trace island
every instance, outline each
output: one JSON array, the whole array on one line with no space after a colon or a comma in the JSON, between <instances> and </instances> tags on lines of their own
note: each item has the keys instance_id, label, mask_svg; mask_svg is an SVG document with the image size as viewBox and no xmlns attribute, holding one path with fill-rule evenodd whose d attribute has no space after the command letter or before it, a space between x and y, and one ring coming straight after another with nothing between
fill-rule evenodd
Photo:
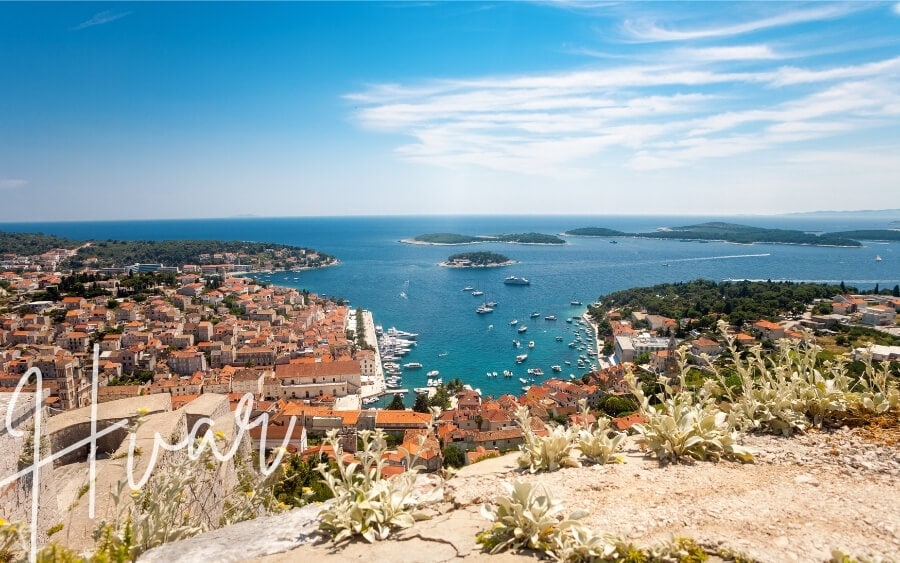
<instances>
[{"instance_id":1,"label":"island","mask_svg":"<svg viewBox=\"0 0 900 563\"><path fill-rule=\"evenodd\" d=\"M511 265L518 263L504 255L491 252L471 252L452 255L445 261L438 264L443 267L466 268L472 268L495 267Z\"/></svg>"},{"instance_id":2,"label":"island","mask_svg":"<svg viewBox=\"0 0 900 563\"><path fill-rule=\"evenodd\" d=\"M819 246L859 247L863 244L856 239L870 240L874 239L891 240L893 231L857 231L842 233L826 233L816 234L796 230L754 227L745 225L722 222L708 222L699 224L676 227L662 228L652 232L636 233L628 233L597 227L587 227L569 230L565 234L570 236L631 237L671 239L690 241L720 241L743 244L763 243L778 244L791 244Z\"/></svg>"},{"instance_id":3,"label":"island","mask_svg":"<svg viewBox=\"0 0 900 563\"><path fill-rule=\"evenodd\" d=\"M404 239L400 242L411 244L454 245L495 242L500 242L520 244L538 244L565 245L566 241L555 235L530 232L528 233L519 233L488 235L465 235L453 233L430 233L418 235L410 239Z\"/></svg>"},{"instance_id":4,"label":"island","mask_svg":"<svg viewBox=\"0 0 900 563\"><path fill-rule=\"evenodd\" d=\"M52 269L73 270L84 268L118 270L134 269L138 271L175 270L186 265L205 270L215 267L227 272L244 272L266 270L298 270L328 266L338 263L336 258L312 249L277 243L265 242L204 240L76 240L38 233L14 233L0 231L0 254L30 257L30 261L43 267L52 266Z\"/></svg>"}]
</instances>

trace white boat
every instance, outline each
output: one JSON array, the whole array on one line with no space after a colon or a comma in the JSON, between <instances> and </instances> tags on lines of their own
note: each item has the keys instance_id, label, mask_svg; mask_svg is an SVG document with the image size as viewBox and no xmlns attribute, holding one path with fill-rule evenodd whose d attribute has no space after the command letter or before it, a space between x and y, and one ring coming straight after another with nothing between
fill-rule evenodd
<instances>
[{"instance_id":1,"label":"white boat","mask_svg":"<svg viewBox=\"0 0 900 563\"><path fill-rule=\"evenodd\" d=\"M505 284L512 285L528 285L531 283L528 279L515 276L508 276L504 281Z\"/></svg>"},{"instance_id":2,"label":"white boat","mask_svg":"<svg viewBox=\"0 0 900 563\"><path fill-rule=\"evenodd\" d=\"M873 259L877 262L878 262L882 261L882 257L881 259L880 255L876 255L875 259Z\"/></svg>"},{"instance_id":3,"label":"white boat","mask_svg":"<svg viewBox=\"0 0 900 563\"><path fill-rule=\"evenodd\" d=\"M520 333L523 333L527 331L527 326L523 326L525 325L521 326L516 330Z\"/></svg>"},{"instance_id":4,"label":"white boat","mask_svg":"<svg viewBox=\"0 0 900 563\"><path fill-rule=\"evenodd\" d=\"M511 326L515 326L518 322L518 320L517 319L514 319L509 323Z\"/></svg>"},{"instance_id":5,"label":"white boat","mask_svg":"<svg viewBox=\"0 0 900 563\"><path fill-rule=\"evenodd\" d=\"M556 321L557 319L558 318L554 315L550 315L543 317L548 321Z\"/></svg>"},{"instance_id":6,"label":"white boat","mask_svg":"<svg viewBox=\"0 0 900 563\"><path fill-rule=\"evenodd\" d=\"M474 311L478 314L485 314L492 313L494 308L490 308L484 304L480 306Z\"/></svg>"},{"instance_id":7,"label":"white boat","mask_svg":"<svg viewBox=\"0 0 900 563\"><path fill-rule=\"evenodd\" d=\"M385 333L388 337L400 339L411 340L415 340L419 333L413 333L400 330L394 327L390 327Z\"/></svg>"},{"instance_id":8,"label":"white boat","mask_svg":"<svg viewBox=\"0 0 900 563\"><path fill-rule=\"evenodd\" d=\"M524 384L527 384L528 382L528 380L524 378L519 378L520 382Z\"/></svg>"},{"instance_id":9,"label":"white boat","mask_svg":"<svg viewBox=\"0 0 900 563\"><path fill-rule=\"evenodd\" d=\"M575 306L580 306L584 304L579 300L575 299L574 299L571 302L570 300L570 305Z\"/></svg>"},{"instance_id":10,"label":"white boat","mask_svg":"<svg viewBox=\"0 0 900 563\"><path fill-rule=\"evenodd\" d=\"M517 356L516 357L516 363L521 363L525 361L527 359L528 355L527 353L525 354L521 354Z\"/></svg>"},{"instance_id":11,"label":"white boat","mask_svg":"<svg viewBox=\"0 0 900 563\"><path fill-rule=\"evenodd\" d=\"M419 369L423 367L421 363L417 362L410 362L403 364L403 367L409 369Z\"/></svg>"},{"instance_id":12,"label":"white boat","mask_svg":"<svg viewBox=\"0 0 900 563\"><path fill-rule=\"evenodd\" d=\"M540 316L540 313L536 311L532 313L531 313L530 317L532 318L536 318Z\"/></svg>"},{"instance_id":13,"label":"white boat","mask_svg":"<svg viewBox=\"0 0 900 563\"><path fill-rule=\"evenodd\" d=\"M514 347L518 348L521 346L521 342L519 340L515 340L515 338L512 342L514 346Z\"/></svg>"},{"instance_id":14,"label":"white boat","mask_svg":"<svg viewBox=\"0 0 900 563\"><path fill-rule=\"evenodd\" d=\"M418 394L429 394L430 392L430 388L426 387L421 387L417 388L414 388L414 392Z\"/></svg>"},{"instance_id":15,"label":"white boat","mask_svg":"<svg viewBox=\"0 0 900 563\"><path fill-rule=\"evenodd\" d=\"M467 292L471 292L475 290L475 288L470 286L466 286L461 290Z\"/></svg>"},{"instance_id":16,"label":"white boat","mask_svg":"<svg viewBox=\"0 0 900 563\"><path fill-rule=\"evenodd\" d=\"M513 376L514 375L512 371L510 370L504 370L503 373L504 377L509 378Z\"/></svg>"},{"instance_id":17,"label":"white boat","mask_svg":"<svg viewBox=\"0 0 900 563\"><path fill-rule=\"evenodd\" d=\"M555 365L551 366L552 371L557 372L557 373L562 371L562 367L559 365Z\"/></svg>"},{"instance_id":18,"label":"white boat","mask_svg":"<svg viewBox=\"0 0 900 563\"><path fill-rule=\"evenodd\" d=\"M439 375L439 371L437 370L433 370L426 373L427 377L431 378L435 377Z\"/></svg>"},{"instance_id":19,"label":"white boat","mask_svg":"<svg viewBox=\"0 0 900 563\"><path fill-rule=\"evenodd\" d=\"M563 341L563 337L561 336L556 336L555 339L557 342L561 342Z\"/></svg>"},{"instance_id":20,"label":"white boat","mask_svg":"<svg viewBox=\"0 0 900 563\"><path fill-rule=\"evenodd\" d=\"M533 349L535 346L535 342L533 341L529 341L528 346L529 349Z\"/></svg>"},{"instance_id":21,"label":"white boat","mask_svg":"<svg viewBox=\"0 0 900 563\"><path fill-rule=\"evenodd\" d=\"M479 290L475 290L471 292L471 295L475 296L479 296L484 295L484 292Z\"/></svg>"}]
</instances>

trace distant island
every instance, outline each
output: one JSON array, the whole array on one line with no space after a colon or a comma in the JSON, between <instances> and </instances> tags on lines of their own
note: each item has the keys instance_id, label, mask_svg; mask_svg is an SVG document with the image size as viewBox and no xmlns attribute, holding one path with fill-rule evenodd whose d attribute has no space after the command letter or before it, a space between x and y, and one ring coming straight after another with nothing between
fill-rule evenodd
<instances>
[{"instance_id":1,"label":"distant island","mask_svg":"<svg viewBox=\"0 0 900 563\"><path fill-rule=\"evenodd\" d=\"M521 244L542 244L565 245L566 241L555 235L532 232L528 233L519 233L475 236L452 233L431 233L418 235L410 239L404 239L400 242L411 244L455 245L494 242L501 242Z\"/></svg>"},{"instance_id":2,"label":"distant island","mask_svg":"<svg viewBox=\"0 0 900 563\"><path fill-rule=\"evenodd\" d=\"M445 261L438 264L444 267L467 268L473 268L494 267L511 265L517 262L504 255L491 252L471 252L452 255Z\"/></svg>"},{"instance_id":3,"label":"distant island","mask_svg":"<svg viewBox=\"0 0 900 563\"><path fill-rule=\"evenodd\" d=\"M816 234L795 230L762 228L722 222L709 222L700 224L667 228L645 233L628 233L597 227L588 227L569 230L565 234L570 236L629 237L713 241L720 241L745 244L759 243L854 247L862 246L861 240L900 240L900 231L884 230L864 230Z\"/></svg>"},{"instance_id":4,"label":"distant island","mask_svg":"<svg viewBox=\"0 0 900 563\"><path fill-rule=\"evenodd\" d=\"M145 240L133 241L111 240L75 240L38 233L13 233L0 231L0 254L23 256L36 256L52 252L57 258L56 267L61 269L100 268L124 268L137 264L156 264L178 267L188 264L200 266L219 264L233 265L232 271L267 270L296 270L328 266L337 263L336 258L312 249L276 243L260 242L205 240ZM67 251L53 253L56 249Z\"/></svg>"}]
</instances>

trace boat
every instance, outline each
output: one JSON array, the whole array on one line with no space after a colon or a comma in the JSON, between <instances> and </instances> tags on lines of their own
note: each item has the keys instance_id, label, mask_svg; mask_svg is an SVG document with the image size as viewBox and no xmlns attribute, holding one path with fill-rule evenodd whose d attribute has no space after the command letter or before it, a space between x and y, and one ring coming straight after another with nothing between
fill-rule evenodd
<instances>
[{"instance_id":1,"label":"boat","mask_svg":"<svg viewBox=\"0 0 900 563\"><path fill-rule=\"evenodd\" d=\"M583 305L582 301L576 299L572 299L574 300L570 301L570 305L575 306L579 306Z\"/></svg>"},{"instance_id":2,"label":"boat","mask_svg":"<svg viewBox=\"0 0 900 563\"><path fill-rule=\"evenodd\" d=\"M567 365L571 365L571 361L567 360L566 360L563 362Z\"/></svg>"},{"instance_id":3,"label":"boat","mask_svg":"<svg viewBox=\"0 0 900 563\"><path fill-rule=\"evenodd\" d=\"M504 370L503 373L504 377L509 378L510 378L514 375L512 371L510 370Z\"/></svg>"},{"instance_id":4,"label":"boat","mask_svg":"<svg viewBox=\"0 0 900 563\"><path fill-rule=\"evenodd\" d=\"M528 382L528 380L524 378L519 378L520 382L524 384L527 384Z\"/></svg>"},{"instance_id":5,"label":"boat","mask_svg":"<svg viewBox=\"0 0 900 563\"><path fill-rule=\"evenodd\" d=\"M494 308L499 304L495 301L487 301L486 304L489 307Z\"/></svg>"},{"instance_id":6,"label":"boat","mask_svg":"<svg viewBox=\"0 0 900 563\"><path fill-rule=\"evenodd\" d=\"M513 319L513 320L509 322L510 326L515 326L518 322L518 320L517 319Z\"/></svg>"},{"instance_id":7,"label":"boat","mask_svg":"<svg viewBox=\"0 0 900 563\"><path fill-rule=\"evenodd\" d=\"M403 364L403 367L409 369L417 369L422 368L422 364L418 362L410 362Z\"/></svg>"},{"instance_id":8,"label":"boat","mask_svg":"<svg viewBox=\"0 0 900 563\"><path fill-rule=\"evenodd\" d=\"M877 262L881 262L882 261L882 257L881 259L880 255L876 255L875 259L873 259Z\"/></svg>"},{"instance_id":9,"label":"boat","mask_svg":"<svg viewBox=\"0 0 900 563\"><path fill-rule=\"evenodd\" d=\"M529 349L533 349L535 346L535 342L533 341L529 341L528 346Z\"/></svg>"},{"instance_id":10,"label":"boat","mask_svg":"<svg viewBox=\"0 0 900 563\"><path fill-rule=\"evenodd\" d=\"M521 354L516 356L516 363L522 363L527 359L528 355L526 352L525 354Z\"/></svg>"},{"instance_id":11,"label":"boat","mask_svg":"<svg viewBox=\"0 0 900 563\"><path fill-rule=\"evenodd\" d=\"M516 330L520 333L523 333L527 331L527 326L523 326L525 325L521 326Z\"/></svg>"},{"instance_id":12,"label":"boat","mask_svg":"<svg viewBox=\"0 0 900 563\"><path fill-rule=\"evenodd\" d=\"M532 374L531 375L539 377L539 376L543 376L544 374L543 370L540 368L534 368L528 371Z\"/></svg>"},{"instance_id":13,"label":"boat","mask_svg":"<svg viewBox=\"0 0 900 563\"><path fill-rule=\"evenodd\" d=\"M550 315L543 317L548 321L556 321L557 319L558 318L554 315Z\"/></svg>"},{"instance_id":14,"label":"boat","mask_svg":"<svg viewBox=\"0 0 900 563\"><path fill-rule=\"evenodd\" d=\"M418 394L429 394L430 392L430 388L426 387L421 387L417 388L414 388L414 392Z\"/></svg>"},{"instance_id":15,"label":"boat","mask_svg":"<svg viewBox=\"0 0 900 563\"><path fill-rule=\"evenodd\" d=\"M565 322L571 324L573 321L574 320L570 317L568 318L567 318Z\"/></svg>"},{"instance_id":16,"label":"boat","mask_svg":"<svg viewBox=\"0 0 900 563\"><path fill-rule=\"evenodd\" d=\"M490 373L492 377L496 377L498 376L498 372L494 371Z\"/></svg>"},{"instance_id":17,"label":"boat","mask_svg":"<svg viewBox=\"0 0 900 563\"><path fill-rule=\"evenodd\" d=\"M438 354L438 357L446 357L448 354L448 352L443 352Z\"/></svg>"},{"instance_id":18,"label":"boat","mask_svg":"<svg viewBox=\"0 0 900 563\"><path fill-rule=\"evenodd\" d=\"M563 341L563 337L561 336L556 336L555 339L557 342L561 342Z\"/></svg>"},{"instance_id":19,"label":"boat","mask_svg":"<svg viewBox=\"0 0 900 563\"><path fill-rule=\"evenodd\" d=\"M618 244L618 241L612 240L610 240L609 243L612 244ZM703 242L708 242L706 241L700 241Z\"/></svg>"},{"instance_id":20,"label":"boat","mask_svg":"<svg viewBox=\"0 0 900 563\"><path fill-rule=\"evenodd\" d=\"M559 365L555 365L551 366L552 371L557 372L557 373L562 371L562 367Z\"/></svg>"},{"instance_id":21,"label":"boat","mask_svg":"<svg viewBox=\"0 0 900 563\"><path fill-rule=\"evenodd\" d=\"M528 279L515 276L509 276L504 279L504 283L508 285L530 285L530 281Z\"/></svg>"},{"instance_id":22,"label":"boat","mask_svg":"<svg viewBox=\"0 0 900 563\"><path fill-rule=\"evenodd\" d=\"M475 296L479 296L484 295L484 292L479 290L475 290L471 292L471 295Z\"/></svg>"},{"instance_id":23,"label":"boat","mask_svg":"<svg viewBox=\"0 0 900 563\"><path fill-rule=\"evenodd\" d=\"M536 318L540 316L540 313L536 311L534 312L532 312L530 316L532 318Z\"/></svg>"},{"instance_id":24,"label":"boat","mask_svg":"<svg viewBox=\"0 0 900 563\"><path fill-rule=\"evenodd\" d=\"M462 291L467 292L471 292L475 290L475 288L470 286L467 286L463 288Z\"/></svg>"},{"instance_id":25,"label":"boat","mask_svg":"<svg viewBox=\"0 0 900 563\"><path fill-rule=\"evenodd\" d=\"M418 333L413 333L400 330L394 327L390 327L386 332L386 336L397 339L414 340L418 337Z\"/></svg>"},{"instance_id":26,"label":"boat","mask_svg":"<svg viewBox=\"0 0 900 563\"><path fill-rule=\"evenodd\" d=\"M514 347L518 348L521 346L521 342L519 340L515 339L512 342L514 346Z\"/></svg>"},{"instance_id":27,"label":"boat","mask_svg":"<svg viewBox=\"0 0 900 563\"><path fill-rule=\"evenodd\" d=\"M476 308L475 312L478 314L486 314L491 313L493 312L493 308L488 307L484 304Z\"/></svg>"},{"instance_id":28,"label":"boat","mask_svg":"<svg viewBox=\"0 0 900 563\"><path fill-rule=\"evenodd\" d=\"M439 375L439 371L437 370L432 370L427 373L427 377L431 378L435 377Z\"/></svg>"}]
</instances>

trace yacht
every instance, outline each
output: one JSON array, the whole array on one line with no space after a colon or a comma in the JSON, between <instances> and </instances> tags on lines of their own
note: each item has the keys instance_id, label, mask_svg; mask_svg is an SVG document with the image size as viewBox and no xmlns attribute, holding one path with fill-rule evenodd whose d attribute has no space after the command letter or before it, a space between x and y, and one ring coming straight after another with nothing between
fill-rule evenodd
<instances>
[{"instance_id":1,"label":"yacht","mask_svg":"<svg viewBox=\"0 0 900 563\"><path fill-rule=\"evenodd\" d=\"M403 367L409 369L418 369L422 368L422 364L418 362L410 362L403 364Z\"/></svg>"},{"instance_id":2,"label":"yacht","mask_svg":"<svg viewBox=\"0 0 900 563\"><path fill-rule=\"evenodd\" d=\"M556 321L557 319L558 318L554 315L550 315L543 317L548 321Z\"/></svg>"},{"instance_id":3,"label":"yacht","mask_svg":"<svg viewBox=\"0 0 900 563\"><path fill-rule=\"evenodd\" d=\"M516 363L522 363L527 359L528 355L526 352L525 354L521 354L516 356Z\"/></svg>"},{"instance_id":4,"label":"yacht","mask_svg":"<svg viewBox=\"0 0 900 563\"><path fill-rule=\"evenodd\" d=\"M523 333L527 331L527 326L523 325L524 326L520 326L517 330L519 333Z\"/></svg>"},{"instance_id":5,"label":"yacht","mask_svg":"<svg viewBox=\"0 0 900 563\"><path fill-rule=\"evenodd\" d=\"M413 333L400 330L394 327L390 327L385 334L389 337L411 341L416 339L419 333Z\"/></svg>"},{"instance_id":6,"label":"yacht","mask_svg":"<svg viewBox=\"0 0 900 563\"><path fill-rule=\"evenodd\" d=\"M478 314L485 314L492 313L493 309L484 305L482 305L477 308L476 308L475 312Z\"/></svg>"},{"instance_id":7,"label":"yacht","mask_svg":"<svg viewBox=\"0 0 900 563\"><path fill-rule=\"evenodd\" d=\"M530 281L528 279L515 276L508 276L504 281L505 284L512 285L530 285Z\"/></svg>"}]
</instances>

